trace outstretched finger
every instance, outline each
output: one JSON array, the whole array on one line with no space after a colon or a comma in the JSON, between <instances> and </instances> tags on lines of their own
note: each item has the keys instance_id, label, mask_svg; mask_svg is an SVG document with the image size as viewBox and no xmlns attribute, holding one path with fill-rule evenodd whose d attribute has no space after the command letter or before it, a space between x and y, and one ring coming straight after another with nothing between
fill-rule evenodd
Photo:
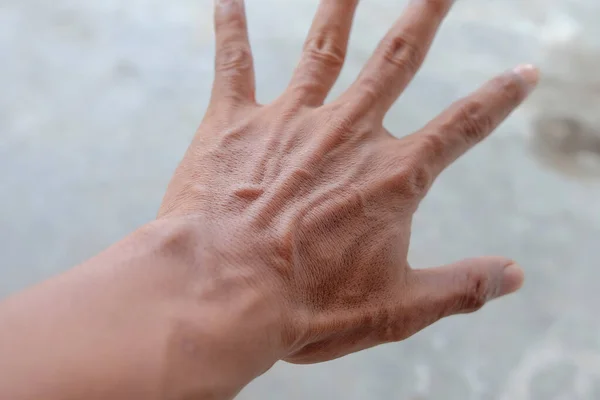
<instances>
[{"instance_id":1,"label":"outstretched finger","mask_svg":"<svg viewBox=\"0 0 600 400\"><path fill-rule=\"evenodd\" d=\"M438 29L453 4L454 0L411 0L406 10L384 38L354 84L350 88L345 96L361 99L360 106L362 113L372 110L383 117L412 79L422 64Z\"/></svg>"},{"instance_id":2,"label":"outstretched finger","mask_svg":"<svg viewBox=\"0 0 600 400\"><path fill-rule=\"evenodd\" d=\"M539 78L539 71L531 65L522 65L490 81L477 91L464 99L457 102L439 116L433 120L421 131L415 134L413 139L421 148L427 164L434 177L440 173L468 150L485 138L518 107L536 85Z\"/></svg>"},{"instance_id":3,"label":"outstretched finger","mask_svg":"<svg viewBox=\"0 0 600 400\"><path fill-rule=\"evenodd\" d=\"M215 80L213 88L213 99L224 99L237 102L255 102L255 81L252 54L249 41L245 9L243 0L215 0L215 24L216 46L215 69Z\"/></svg>"},{"instance_id":4,"label":"outstretched finger","mask_svg":"<svg viewBox=\"0 0 600 400\"><path fill-rule=\"evenodd\" d=\"M321 0L319 7L306 41L301 59L290 84L290 89L297 92L305 104L317 106L322 104L338 77L345 60L352 23L358 0Z\"/></svg>"}]
</instances>

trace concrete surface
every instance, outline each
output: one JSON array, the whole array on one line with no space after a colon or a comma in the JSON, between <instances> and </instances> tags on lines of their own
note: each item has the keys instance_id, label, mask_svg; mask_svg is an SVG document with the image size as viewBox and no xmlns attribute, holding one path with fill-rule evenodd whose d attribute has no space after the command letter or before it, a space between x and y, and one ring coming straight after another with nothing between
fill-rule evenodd
<instances>
[{"instance_id":1,"label":"concrete surface","mask_svg":"<svg viewBox=\"0 0 600 400\"><path fill-rule=\"evenodd\" d=\"M528 281L520 295L490 305L476 315L448 319L404 343L389 345L318 366L291 366L282 363L242 392L241 399L561 400L600 399L600 186L594 178L570 175L534 158L527 137L534 116L586 119L586 131L595 132L593 115L600 112L599 70L595 61L600 53L600 35L594 34L600 11L594 0L461 0L446 23L422 73L390 115L386 125L400 136L418 127L456 98L467 93L494 74L523 61L541 62L550 72L554 83L545 86L546 96L539 97L505 123L498 132L443 175L421 208L415 222L411 263L424 267L475 255L500 254L515 258L527 269ZM209 92L213 51L210 0L102 0L0 0L0 297L76 264L153 218L167 182L203 114ZM247 0L258 75L259 99L266 102L274 98L287 83L316 5L316 0ZM405 1L366 0L360 5L347 66L335 92L352 82L378 40L402 9ZM584 66L574 75L566 57L560 67L553 52L554 44L566 42ZM572 102L586 91L584 107Z\"/></svg>"}]
</instances>

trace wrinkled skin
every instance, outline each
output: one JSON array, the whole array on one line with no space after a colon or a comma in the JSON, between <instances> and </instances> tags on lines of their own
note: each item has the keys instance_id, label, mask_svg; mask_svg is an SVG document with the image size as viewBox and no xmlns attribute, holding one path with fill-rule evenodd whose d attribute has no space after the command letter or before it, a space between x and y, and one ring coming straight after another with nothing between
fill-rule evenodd
<instances>
[{"instance_id":1,"label":"wrinkled skin","mask_svg":"<svg viewBox=\"0 0 600 400\"><path fill-rule=\"evenodd\" d=\"M159 220L183 217L198 221L198 229L209 237L214 257L222 261L220 267L243 277L244 281L269 297L271 306L281 315L278 334L282 337L281 359L297 363L321 362L383 343L403 340L445 316L475 311L491 299L516 291L522 285L523 272L513 261L500 257L471 259L438 268L412 269L407 260L413 214L438 175L462 154L485 137L517 107L537 82L537 72L532 66L521 66L492 80L470 96L456 103L419 131L398 140L382 126L383 118L418 70L442 20L451 7L451 0L413 0L376 50L353 85L339 98L324 102L340 71L344 60L352 19L358 0L322 0L299 65L287 90L271 105L256 104L253 65L242 0L220 0L215 5L217 52L214 88L208 112L169 187L160 211Z\"/></svg>"}]
</instances>

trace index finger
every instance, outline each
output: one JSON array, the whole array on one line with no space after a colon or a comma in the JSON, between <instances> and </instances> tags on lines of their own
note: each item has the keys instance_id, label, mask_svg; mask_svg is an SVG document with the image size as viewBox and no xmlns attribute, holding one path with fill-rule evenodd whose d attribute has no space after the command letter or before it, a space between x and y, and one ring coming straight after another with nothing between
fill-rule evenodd
<instances>
[{"instance_id":1,"label":"index finger","mask_svg":"<svg viewBox=\"0 0 600 400\"><path fill-rule=\"evenodd\" d=\"M522 65L493 79L471 95L457 102L428 124L414 138L421 148L433 175L436 176L475 145L491 134L522 102L536 85L539 79L539 71L533 65Z\"/></svg>"}]
</instances>

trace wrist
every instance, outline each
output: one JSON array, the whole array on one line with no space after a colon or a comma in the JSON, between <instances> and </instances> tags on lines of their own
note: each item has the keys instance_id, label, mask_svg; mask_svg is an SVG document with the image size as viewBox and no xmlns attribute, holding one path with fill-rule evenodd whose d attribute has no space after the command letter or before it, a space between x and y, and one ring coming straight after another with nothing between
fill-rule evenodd
<instances>
[{"instance_id":1,"label":"wrist","mask_svg":"<svg viewBox=\"0 0 600 400\"><path fill-rule=\"evenodd\" d=\"M249 382L266 371L277 361L286 355L285 324L280 301L275 298L271 282L267 279L253 275L254 268L233 256L225 256L215 244L215 232L199 221L188 219L165 220L154 221L133 235L153 248L152 269L156 275L156 281L167 285L172 311L170 335L165 353L164 378L165 385L172 398L202 398L203 394L209 393L216 398L231 398ZM251 263L249 253L245 262Z\"/></svg>"}]
</instances>

